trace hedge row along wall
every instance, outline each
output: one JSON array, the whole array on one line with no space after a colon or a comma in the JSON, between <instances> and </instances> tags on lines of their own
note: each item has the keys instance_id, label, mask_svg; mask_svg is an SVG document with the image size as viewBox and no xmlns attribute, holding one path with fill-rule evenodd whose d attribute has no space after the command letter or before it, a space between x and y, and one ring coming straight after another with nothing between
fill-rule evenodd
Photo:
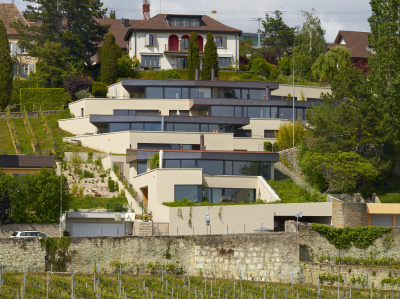
<instances>
[{"instance_id":1,"label":"hedge row along wall","mask_svg":"<svg viewBox=\"0 0 400 299\"><path fill-rule=\"evenodd\" d=\"M59 110L62 106L67 104L69 97L64 88L21 88L21 98L20 100L21 110L32 111L37 111L41 108L43 110Z\"/></svg>"}]
</instances>

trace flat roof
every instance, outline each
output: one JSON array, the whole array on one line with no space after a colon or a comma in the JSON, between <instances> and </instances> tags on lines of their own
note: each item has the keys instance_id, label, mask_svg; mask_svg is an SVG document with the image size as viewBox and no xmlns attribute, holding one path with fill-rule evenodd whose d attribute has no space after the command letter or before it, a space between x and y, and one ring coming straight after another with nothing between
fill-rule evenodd
<instances>
[{"instance_id":1,"label":"flat roof","mask_svg":"<svg viewBox=\"0 0 400 299\"><path fill-rule=\"evenodd\" d=\"M52 168L56 166L56 162L54 156L48 155L0 155L0 168L38 168L36 169L45 168Z\"/></svg>"},{"instance_id":2,"label":"flat roof","mask_svg":"<svg viewBox=\"0 0 400 299\"><path fill-rule=\"evenodd\" d=\"M257 89L264 89L268 86L271 91L275 90L279 88L279 82L273 81L223 81L215 80L217 81L205 80L193 80L171 79L122 79L122 85L128 92L132 92L138 90L138 88L151 87L200 87L207 88L205 87L214 88L234 88Z\"/></svg>"},{"instance_id":3,"label":"flat roof","mask_svg":"<svg viewBox=\"0 0 400 299\"><path fill-rule=\"evenodd\" d=\"M180 159L185 160L229 160L240 161L263 162L279 162L279 153L272 152L258 151L213 151L205 150L207 151L195 150L163 150L163 159L168 160L176 160ZM155 153L159 153L159 150L143 149L126 149L126 162L128 163L139 160L147 160Z\"/></svg>"}]
</instances>

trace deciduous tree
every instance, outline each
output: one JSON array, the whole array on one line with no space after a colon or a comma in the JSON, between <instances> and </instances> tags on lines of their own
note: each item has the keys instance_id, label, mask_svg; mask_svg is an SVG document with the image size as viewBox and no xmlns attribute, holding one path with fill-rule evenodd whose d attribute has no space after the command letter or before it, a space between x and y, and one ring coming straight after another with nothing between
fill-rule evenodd
<instances>
[{"instance_id":1,"label":"deciduous tree","mask_svg":"<svg viewBox=\"0 0 400 299\"><path fill-rule=\"evenodd\" d=\"M317 80L326 80L327 82L331 82L334 76L338 73L341 68L350 66L351 60L351 55L348 49L340 46L332 48L327 52L325 54L321 54L311 68L313 76Z\"/></svg>"}]
</instances>

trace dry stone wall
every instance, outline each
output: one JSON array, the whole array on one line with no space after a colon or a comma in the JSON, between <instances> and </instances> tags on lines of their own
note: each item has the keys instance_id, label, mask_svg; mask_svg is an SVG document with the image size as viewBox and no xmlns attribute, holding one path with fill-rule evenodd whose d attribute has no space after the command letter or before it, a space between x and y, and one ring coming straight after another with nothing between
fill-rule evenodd
<instances>
[{"instance_id":1,"label":"dry stone wall","mask_svg":"<svg viewBox=\"0 0 400 299\"><path fill-rule=\"evenodd\" d=\"M40 112L38 111L29 111L31 112L27 112L29 118L39 118L40 116ZM10 115L11 118L24 118L24 113L22 112L11 112ZM56 114L62 112L62 110L47 110L42 113L46 116L53 114ZM0 119L8 119L7 114L6 112L2 112L1 114L0 112Z\"/></svg>"}]
</instances>

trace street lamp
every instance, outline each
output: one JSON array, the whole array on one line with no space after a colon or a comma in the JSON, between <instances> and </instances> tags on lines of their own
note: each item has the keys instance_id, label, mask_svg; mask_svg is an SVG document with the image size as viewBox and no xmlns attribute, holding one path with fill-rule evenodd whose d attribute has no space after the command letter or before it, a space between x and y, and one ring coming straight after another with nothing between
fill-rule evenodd
<instances>
[{"instance_id":1,"label":"street lamp","mask_svg":"<svg viewBox=\"0 0 400 299\"><path fill-rule=\"evenodd\" d=\"M302 216L302 211L296 211L297 225L297 232L299 229L299 223L298 218L301 218Z\"/></svg>"},{"instance_id":2,"label":"street lamp","mask_svg":"<svg viewBox=\"0 0 400 299\"><path fill-rule=\"evenodd\" d=\"M63 231L62 228L63 224L62 219L63 214L62 211L62 168L63 162L68 161L65 157L64 159L62 159L60 166L60 237L64 236L63 235Z\"/></svg>"},{"instance_id":3,"label":"street lamp","mask_svg":"<svg viewBox=\"0 0 400 299\"><path fill-rule=\"evenodd\" d=\"M295 54L294 48L295 44L293 40L293 108L292 106L293 114L293 147L295 147L295 62L294 64L295 60L294 61ZM299 26L296 26L295 31L297 34L299 31Z\"/></svg>"}]
</instances>

